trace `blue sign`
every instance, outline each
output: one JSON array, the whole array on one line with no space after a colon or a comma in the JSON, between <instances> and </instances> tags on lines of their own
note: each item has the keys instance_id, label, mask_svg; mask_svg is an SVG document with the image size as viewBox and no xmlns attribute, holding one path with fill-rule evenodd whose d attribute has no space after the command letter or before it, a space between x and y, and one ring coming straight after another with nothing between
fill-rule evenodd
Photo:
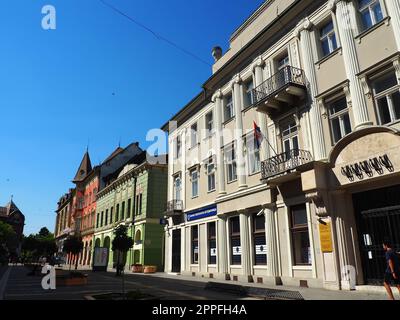
<instances>
[{"instance_id":1,"label":"blue sign","mask_svg":"<svg viewBox=\"0 0 400 320\"><path fill-rule=\"evenodd\" d=\"M191 211L186 213L187 217L187 221L192 221L202 219L208 217L217 215L217 206L215 205L212 205L205 207Z\"/></svg>"}]
</instances>

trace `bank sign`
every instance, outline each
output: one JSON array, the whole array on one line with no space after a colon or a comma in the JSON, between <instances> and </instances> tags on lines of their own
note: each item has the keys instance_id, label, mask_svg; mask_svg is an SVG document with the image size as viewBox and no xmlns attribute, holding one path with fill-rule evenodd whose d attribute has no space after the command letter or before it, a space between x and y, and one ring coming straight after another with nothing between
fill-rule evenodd
<instances>
[{"instance_id":1,"label":"bank sign","mask_svg":"<svg viewBox=\"0 0 400 320\"><path fill-rule=\"evenodd\" d=\"M208 217L217 215L217 206L215 205L212 205L205 207L191 211L186 214L187 216L187 221L193 221L201 219Z\"/></svg>"}]
</instances>

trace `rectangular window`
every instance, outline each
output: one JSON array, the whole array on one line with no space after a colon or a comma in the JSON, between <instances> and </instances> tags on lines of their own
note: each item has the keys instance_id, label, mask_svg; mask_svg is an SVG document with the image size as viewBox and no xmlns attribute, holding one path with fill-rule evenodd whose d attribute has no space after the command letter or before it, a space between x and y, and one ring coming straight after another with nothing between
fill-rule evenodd
<instances>
[{"instance_id":1,"label":"rectangular window","mask_svg":"<svg viewBox=\"0 0 400 320\"><path fill-rule=\"evenodd\" d=\"M192 264L198 264L199 262L199 246L198 229L198 225L194 226L192 226L191 231L191 253L191 258Z\"/></svg>"},{"instance_id":2,"label":"rectangular window","mask_svg":"<svg viewBox=\"0 0 400 320\"><path fill-rule=\"evenodd\" d=\"M110 214L110 224L114 223L113 222L113 215L114 207L111 207Z\"/></svg>"},{"instance_id":3,"label":"rectangular window","mask_svg":"<svg viewBox=\"0 0 400 320\"><path fill-rule=\"evenodd\" d=\"M260 172L261 168L260 156L260 152L259 147L253 133L247 137L246 142L248 166L249 175L256 174L254 173Z\"/></svg>"},{"instance_id":4,"label":"rectangular window","mask_svg":"<svg viewBox=\"0 0 400 320\"><path fill-rule=\"evenodd\" d=\"M359 12L362 24L363 30L366 30L383 20L383 15L380 0L358 0L359 8Z\"/></svg>"},{"instance_id":5,"label":"rectangular window","mask_svg":"<svg viewBox=\"0 0 400 320\"><path fill-rule=\"evenodd\" d=\"M99 228L100 217L100 213L97 213L97 219L96 224L96 228Z\"/></svg>"},{"instance_id":6,"label":"rectangular window","mask_svg":"<svg viewBox=\"0 0 400 320\"><path fill-rule=\"evenodd\" d=\"M206 126L206 133L207 137L213 134L214 128L213 113L212 111L207 114L206 114L205 118Z\"/></svg>"},{"instance_id":7,"label":"rectangular window","mask_svg":"<svg viewBox=\"0 0 400 320\"><path fill-rule=\"evenodd\" d=\"M258 265L266 265L267 263L267 249L266 245L265 222L265 217L264 215L258 216L256 213L253 217L253 240L254 246L255 264Z\"/></svg>"},{"instance_id":8,"label":"rectangular window","mask_svg":"<svg viewBox=\"0 0 400 320\"><path fill-rule=\"evenodd\" d=\"M119 220L119 204L117 204L116 208L116 212L115 221L118 222Z\"/></svg>"},{"instance_id":9,"label":"rectangular window","mask_svg":"<svg viewBox=\"0 0 400 320\"><path fill-rule=\"evenodd\" d=\"M198 174L199 174L197 169L190 171L191 182L192 190L192 198L198 197L199 193L198 194L199 189L198 180Z\"/></svg>"},{"instance_id":10,"label":"rectangular window","mask_svg":"<svg viewBox=\"0 0 400 320\"><path fill-rule=\"evenodd\" d=\"M176 159L180 157L181 155L181 137L182 136L178 135L175 140L175 157Z\"/></svg>"},{"instance_id":11,"label":"rectangular window","mask_svg":"<svg viewBox=\"0 0 400 320\"><path fill-rule=\"evenodd\" d=\"M191 139L191 148L194 148L198 143L198 132L197 123L196 123L191 126L191 135L190 133Z\"/></svg>"},{"instance_id":12,"label":"rectangular window","mask_svg":"<svg viewBox=\"0 0 400 320\"><path fill-rule=\"evenodd\" d=\"M107 208L105 215L105 225L108 225L108 214L109 210Z\"/></svg>"},{"instance_id":13,"label":"rectangular window","mask_svg":"<svg viewBox=\"0 0 400 320\"><path fill-rule=\"evenodd\" d=\"M127 215L127 218L130 218L131 214L131 199L128 199Z\"/></svg>"},{"instance_id":14,"label":"rectangular window","mask_svg":"<svg viewBox=\"0 0 400 320\"><path fill-rule=\"evenodd\" d=\"M238 216L230 218L230 235L231 257L231 265L241 265L241 256L242 252L240 236L240 221Z\"/></svg>"},{"instance_id":15,"label":"rectangular window","mask_svg":"<svg viewBox=\"0 0 400 320\"><path fill-rule=\"evenodd\" d=\"M124 220L125 218L125 202L126 201L122 202L121 211L121 220Z\"/></svg>"},{"instance_id":16,"label":"rectangular window","mask_svg":"<svg viewBox=\"0 0 400 320\"><path fill-rule=\"evenodd\" d=\"M292 238L293 256L295 265L312 265L311 254L311 250L309 237L308 220L306 207L305 203L301 205L290 207L291 234Z\"/></svg>"},{"instance_id":17,"label":"rectangular window","mask_svg":"<svg viewBox=\"0 0 400 320\"><path fill-rule=\"evenodd\" d=\"M249 80L251 81L246 82L244 87L245 91L244 100L244 105L243 107L244 109L252 105L254 101L253 97L254 91L253 93L254 85L253 79Z\"/></svg>"},{"instance_id":18,"label":"rectangular window","mask_svg":"<svg viewBox=\"0 0 400 320\"><path fill-rule=\"evenodd\" d=\"M102 228L104 224L104 219L103 221L104 217L104 213L102 210L101 215L101 223L100 224ZM82 222L84 222L83 220Z\"/></svg>"},{"instance_id":19,"label":"rectangular window","mask_svg":"<svg viewBox=\"0 0 400 320\"><path fill-rule=\"evenodd\" d=\"M138 201L139 206L138 211L138 215L141 215L142 213L142 194L140 194L139 197L139 203Z\"/></svg>"},{"instance_id":20,"label":"rectangular window","mask_svg":"<svg viewBox=\"0 0 400 320\"><path fill-rule=\"evenodd\" d=\"M344 97L330 103L328 107L329 111L329 116L332 135L333 142L336 143L341 139L352 131L349 114L347 105L347 101L345 97Z\"/></svg>"},{"instance_id":21,"label":"rectangular window","mask_svg":"<svg viewBox=\"0 0 400 320\"><path fill-rule=\"evenodd\" d=\"M216 260L217 256L216 237L216 222L212 222L207 224L208 232L208 252L209 250L208 259L208 264L213 265L214 265L218 262Z\"/></svg>"},{"instance_id":22,"label":"rectangular window","mask_svg":"<svg viewBox=\"0 0 400 320\"><path fill-rule=\"evenodd\" d=\"M400 85L397 79L395 72L391 71L378 78L372 81L372 85L377 112L379 124L384 125L396 121L400 119Z\"/></svg>"},{"instance_id":23,"label":"rectangular window","mask_svg":"<svg viewBox=\"0 0 400 320\"><path fill-rule=\"evenodd\" d=\"M213 161L213 158L210 158L208 163L207 166L207 176L208 188L208 192L210 192L215 191L216 187L215 182L215 165Z\"/></svg>"},{"instance_id":24,"label":"rectangular window","mask_svg":"<svg viewBox=\"0 0 400 320\"><path fill-rule=\"evenodd\" d=\"M225 149L225 159L227 175L227 182L229 183L234 181L237 180L237 172L236 157L234 145L230 147Z\"/></svg>"},{"instance_id":25,"label":"rectangular window","mask_svg":"<svg viewBox=\"0 0 400 320\"><path fill-rule=\"evenodd\" d=\"M181 200L181 196L182 186L181 179L180 175L179 175L174 178L174 191L175 199L173 199L179 201Z\"/></svg>"},{"instance_id":26,"label":"rectangular window","mask_svg":"<svg viewBox=\"0 0 400 320\"><path fill-rule=\"evenodd\" d=\"M336 38L333 21L330 21L330 22L323 26L320 30L320 39L323 55L324 56L326 56L333 52L333 51L337 49L337 43Z\"/></svg>"},{"instance_id":27,"label":"rectangular window","mask_svg":"<svg viewBox=\"0 0 400 320\"><path fill-rule=\"evenodd\" d=\"M225 107L224 110L224 117L225 121L227 121L231 119L235 116L234 109L232 94L229 94L224 100Z\"/></svg>"}]
</instances>

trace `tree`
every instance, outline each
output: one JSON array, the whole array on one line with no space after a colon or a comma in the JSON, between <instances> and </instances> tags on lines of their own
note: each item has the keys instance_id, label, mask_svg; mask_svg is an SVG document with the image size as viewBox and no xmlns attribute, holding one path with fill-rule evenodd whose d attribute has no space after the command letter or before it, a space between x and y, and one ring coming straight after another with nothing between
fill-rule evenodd
<instances>
[{"instance_id":1,"label":"tree","mask_svg":"<svg viewBox=\"0 0 400 320\"><path fill-rule=\"evenodd\" d=\"M81 237L73 235L70 235L64 242L63 251L68 254L70 254L76 256L76 260L75 269L76 271L78 268L78 257L77 257L82 250L84 245ZM71 268L71 261L70 263L70 270Z\"/></svg>"},{"instance_id":2,"label":"tree","mask_svg":"<svg viewBox=\"0 0 400 320\"><path fill-rule=\"evenodd\" d=\"M43 237L47 237L52 234L50 232L46 227L42 227L44 228L41 228L38 234L39 236Z\"/></svg>"},{"instance_id":3,"label":"tree","mask_svg":"<svg viewBox=\"0 0 400 320\"><path fill-rule=\"evenodd\" d=\"M50 257L54 255L57 251L57 247L54 236L47 228L42 228L38 234L32 234L27 237L23 236L22 247L22 255L25 261L32 260L36 262L39 257L43 256Z\"/></svg>"},{"instance_id":4,"label":"tree","mask_svg":"<svg viewBox=\"0 0 400 320\"><path fill-rule=\"evenodd\" d=\"M115 229L114 234L114 238L112 242L112 249L117 255L117 271L116 276L120 276L123 269L126 263L126 254L133 246L133 240L132 238L128 236L128 228L124 225L120 225Z\"/></svg>"},{"instance_id":5,"label":"tree","mask_svg":"<svg viewBox=\"0 0 400 320\"><path fill-rule=\"evenodd\" d=\"M14 230L10 225L0 221L0 264L4 264L8 262L10 255L14 254L17 248L18 241L17 240L17 236Z\"/></svg>"}]
</instances>

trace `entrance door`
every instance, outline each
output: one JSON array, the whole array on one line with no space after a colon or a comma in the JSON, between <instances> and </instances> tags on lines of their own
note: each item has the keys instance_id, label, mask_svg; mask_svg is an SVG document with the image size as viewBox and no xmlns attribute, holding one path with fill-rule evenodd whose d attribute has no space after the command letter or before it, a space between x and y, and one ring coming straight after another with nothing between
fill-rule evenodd
<instances>
[{"instance_id":1,"label":"entrance door","mask_svg":"<svg viewBox=\"0 0 400 320\"><path fill-rule=\"evenodd\" d=\"M177 229L172 231L172 272L179 273L181 270L181 229Z\"/></svg>"},{"instance_id":2,"label":"entrance door","mask_svg":"<svg viewBox=\"0 0 400 320\"><path fill-rule=\"evenodd\" d=\"M382 244L385 239L389 239L392 243L396 251L400 251L400 201L399 197L400 191L400 185L394 187L376 190L354 195L354 203L358 220L358 226L361 255L365 280L367 284L375 285L377 284L382 285L384 273L386 269L386 264L385 255Z\"/></svg>"}]
</instances>

